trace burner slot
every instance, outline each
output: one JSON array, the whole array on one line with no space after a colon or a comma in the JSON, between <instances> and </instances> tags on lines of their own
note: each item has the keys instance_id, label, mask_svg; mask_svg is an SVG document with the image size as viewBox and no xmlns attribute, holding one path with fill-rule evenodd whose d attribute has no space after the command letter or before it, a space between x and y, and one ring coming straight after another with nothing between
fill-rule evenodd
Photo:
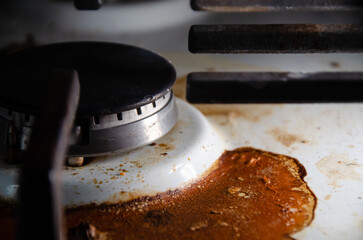
<instances>
[{"instance_id":1,"label":"burner slot","mask_svg":"<svg viewBox=\"0 0 363 240\"><path fill-rule=\"evenodd\" d=\"M135 121L141 120L154 114L161 110L169 101L171 98L171 92L168 92L159 98L150 103L144 105L140 107L121 112L119 113L92 117L95 119L91 123L91 130L97 130L106 129L117 126L124 125L131 123ZM97 119L99 121L94 121Z\"/></svg>"},{"instance_id":2,"label":"burner slot","mask_svg":"<svg viewBox=\"0 0 363 240\"><path fill-rule=\"evenodd\" d=\"M189 74L187 80L187 98L189 102L194 103L309 103L313 102L317 103L340 102L363 102L363 72L332 72L310 73L266 72L199 72Z\"/></svg>"},{"instance_id":3,"label":"burner slot","mask_svg":"<svg viewBox=\"0 0 363 240\"><path fill-rule=\"evenodd\" d=\"M141 108L137 108L137 114L140 115L142 114L142 112Z\"/></svg>"},{"instance_id":4,"label":"burner slot","mask_svg":"<svg viewBox=\"0 0 363 240\"><path fill-rule=\"evenodd\" d=\"M191 27L189 34L189 51L193 53L332 53L339 52L356 53L363 52L363 24L278 24L256 25L252 24L250 25L195 25Z\"/></svg>"},{"instance_id":5,"label":"burner slot","mask_svg":"<svg viewBox=\"0 0 363 240\"><path fill-rule=\"evenodd\" d=\"M94 116L94 123L95 125L99 125L100 123L100 117L98 116Z\"/></svg>"},{"instance_id":6,"label":"burner slot","mask_svg":"<svg viewBox=\"0 0 363 240\"><path fill-rule=\"evenodd\" d=\"M121 113L117 113L117 117L118 121L122 121L123 117L122 119L122 111Z\"/></svg>"},{"instance_id":7,"label":"burner slot","mask_svg":"<svg viewBox=\"0 0 363 240\"><path fill-rule=\"evenodd\" d=\"M324 11L345 10L343 11L352 10L363 10L363 2L360 0L297 0L293 1L289 0L191 0L191 5L194 10L203 11L226 12L258 12L281 11L297 11L301 10L308 11Z\"/></svg>"}]
</instances>

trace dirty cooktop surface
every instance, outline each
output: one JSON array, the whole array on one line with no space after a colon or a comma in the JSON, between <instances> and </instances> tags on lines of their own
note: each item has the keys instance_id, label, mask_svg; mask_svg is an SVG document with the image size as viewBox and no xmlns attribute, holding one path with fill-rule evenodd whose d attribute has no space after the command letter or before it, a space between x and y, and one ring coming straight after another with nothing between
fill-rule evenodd
<instances>
[{"instance_id":1,"label":"dirty cooktop surface","mask_svg":"<svg viewBox=\"0 0 363 240\"><path fill-rule=\"evenodd\" d=\"M168 192L154 197L145 197L121 205L87 206L67 211L68 239L78 239L82 235L89 234L97 239L240 239L291 239L289 235L304 228L311 222L316 202L314 195L303 180L306 173L304 168L296 159L249 148L241 148L234 151L228 151L223 154L209 174L186 189Z\"/></svg>"}]
</instances>

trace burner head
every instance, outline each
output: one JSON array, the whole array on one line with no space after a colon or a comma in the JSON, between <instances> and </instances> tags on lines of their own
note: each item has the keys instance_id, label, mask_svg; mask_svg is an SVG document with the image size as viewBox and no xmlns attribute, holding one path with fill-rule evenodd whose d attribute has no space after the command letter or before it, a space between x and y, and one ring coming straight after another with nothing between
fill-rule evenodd
<instances>
[{"instance_id":1,"label":"burner head","mask_svg":"<svg viewBox=\"0 0 363 240\"><path fill-rule=\"evenodd\" d=\"M159 138L171 129L175 124L177 117L177 113L171 88L175 81L176 75L175 70L169 61L155 53L135 47L120 44L91 42L72 42L46 45L5 56L0 61L0 117L0 121L8 120L7 124L0 124L0 137L4 137L4 132L8 132L9 126L15 124L18 132L27 132L22 130L23 126L31 128L33 119L37 116L39 103L44 90L45 82L49 79L51 71L55 69L73 69L78 72L81 89L79 104L69 155L76 156L104 155L116 151L129 150L146 144ZM22 145L21 135L18 145ZM28 131L28 139L31 131Z\"/></svg>"},{"instance_id":2,"label":"burner head","mask_svg":"<svg viewBox=\"0 0 363 240\"><path fill-rule=\"evenodd\" d=\"M39 94L48 78L51 69L73 69L78 72L81 88L80 100L77 115L78 117L102 115L116 113L140 107L161 97L171 88L175 81L176 75L174 68L166 59L152 52L135 47L119 44L91 42L73 42L71 43L51 44L9 55L2 59L1 64L0 101L4 107L21 112L36 115L38 105L40 100Z\"/></svg>"}]
</instances>

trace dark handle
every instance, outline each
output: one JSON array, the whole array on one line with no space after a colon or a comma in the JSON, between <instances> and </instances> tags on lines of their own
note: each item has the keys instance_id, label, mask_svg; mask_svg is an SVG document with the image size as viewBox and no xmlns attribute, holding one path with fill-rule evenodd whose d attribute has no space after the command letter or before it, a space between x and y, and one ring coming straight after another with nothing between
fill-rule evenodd
<instances>
[{"instance_id":1,"label":"dark handle","mask_svg":"<svg viewBox=\"0 0 363 240\"><path fill-rule=\"evenodd\" d=\"M226 72L207 72L203 73L192 73L187 76L187 100L192 103L319 103L342 102L363 102L363 72L336 72L314 73L299 73L257 72L228 73Z\"/></svg>"},{"instance_id":2,"label":"dark handle","mask_svg":"<svg viewBox=\"0 0 363 240\"><path fill-rule=\"evenodd\" d=\"M59 240L64 239L63 222L63 211L61 201L61 170L63 166L68 145L68 140L77 108L80 89L77 72L73 70L54 70L52 73L42 101L42 107L36 120L32 134L28 152L24 158L24 165L22 170L20 179L18 231L18 239L42 239Z\"/></svg>"}]
</instances>

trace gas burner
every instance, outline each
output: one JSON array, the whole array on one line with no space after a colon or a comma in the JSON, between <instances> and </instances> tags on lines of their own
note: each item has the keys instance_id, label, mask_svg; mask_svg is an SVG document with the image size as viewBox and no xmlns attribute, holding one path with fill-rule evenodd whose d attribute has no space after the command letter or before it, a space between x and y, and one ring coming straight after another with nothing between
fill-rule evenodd
<instances>
[{"instance_id":1,"label":"gas burner","mask_svg":"<svg viewBox=\"0 0 363 240\"><path fill-rule=\"evenodd\" d=\"M180 188L195 180L208 170L223 152L225 148L223 142L203 115L192 106L179 99L175 99L171 90L176 74L172 65L165 59L151 52L134 47L118 44L87 42L78 42L47 45L10 55L4 58L1 63L2 80L0 86L0 132L3 142L1 146L9 154L27 150L27 142L31 140L33 128L36 124L45 84L51 79L54 83L59 83L50 77L53 69L73 69L78 73L80 85L80 99L72 134L69 140L68 165L63 168L64 180L63 184L64 206L75 207L90 204L118 203L129 201L138 197L155 195L170 190ZM0 198L16 202L21 168L16 164L10 164L0 157ZM92 156L92 159L83 165L83 156ZM177 109L180 109L179 121Z\"/></svg>"},{"instance_id":2,"label":"gas burner","mask_svg":"<svg viewBox=\"0 0 363 240\"><path fill-rule=\"evenodd\" d=\"M38 108L45 83L49 80L50 72L55 69L72 69L78 72L81 89L78 111L69 143L70 147L68 154L71 158L106 155L129 150L146 145L160 138L172 129L177 120L177 109L171 88L175 81L176 74L174 68L166 59L152 52L135 47L120 44L89 42L73 42L47 45L7 56L2 59L1 64L0 101L0 133L1 141L0 148L2 152L16 149L25 152L39 108Z\"/></svg>"}]
</instances>

